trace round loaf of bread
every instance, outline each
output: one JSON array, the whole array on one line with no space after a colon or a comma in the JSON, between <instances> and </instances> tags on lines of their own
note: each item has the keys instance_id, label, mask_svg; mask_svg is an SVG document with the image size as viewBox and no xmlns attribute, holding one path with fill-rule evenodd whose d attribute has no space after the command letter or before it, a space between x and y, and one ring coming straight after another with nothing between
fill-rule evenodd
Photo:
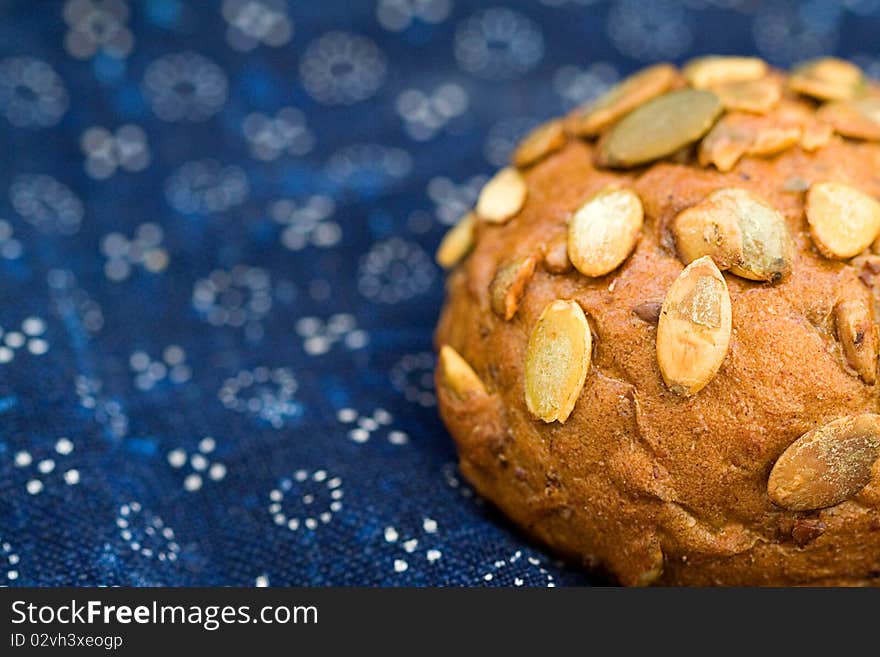
<instances>
[{"instance_id":1,"label":"round loaf of bread","mask_svg":"<svg viewBox=\"0 0 880 657\"><path fill-rule=\"evenodd\" d=\"M593 103L535 129L517 148L510 164L485 185L475 208L443 239L436 257L448 271L447 297L435 336L439 353L436 377L440 414L458 446L462 473L473 486L531 536L561 555L626 585L856 585L880 583L880 424L877 377L880 250L880 88L851 63L831 58L810 61L785 74L752 57L703 57L679 69L664 63L632 75Z\"/></svg>"}]
</instances>

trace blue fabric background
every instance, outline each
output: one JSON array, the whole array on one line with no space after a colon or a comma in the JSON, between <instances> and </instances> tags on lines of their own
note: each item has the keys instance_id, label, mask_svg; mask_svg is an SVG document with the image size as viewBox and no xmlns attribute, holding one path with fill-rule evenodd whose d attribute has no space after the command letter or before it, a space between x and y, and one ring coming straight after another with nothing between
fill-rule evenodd
<instances>
[{"instance_id":1,"label":"blue fabric background","mask_svg":"<svg viewBox=\"0 0 880 657\"><path fill-rule=\"evenodd\" d=\"M72 0L64 2L0 1L0 582L16 585L582 585L589 581L533 547L458 478L453 447L436 414L431 377L431 334L442 299L442 275L431 259L440 236L473 202L484 178L503 164L517 138L537 122L595 96L621 76L657 58L680 61L698 52L755 52L782 66L826 51L853 57L872 74L879 74L880 1L758 3L747 0L563 0L475 2L467 0L292 1Z\"/></svg>"}]
</instances>

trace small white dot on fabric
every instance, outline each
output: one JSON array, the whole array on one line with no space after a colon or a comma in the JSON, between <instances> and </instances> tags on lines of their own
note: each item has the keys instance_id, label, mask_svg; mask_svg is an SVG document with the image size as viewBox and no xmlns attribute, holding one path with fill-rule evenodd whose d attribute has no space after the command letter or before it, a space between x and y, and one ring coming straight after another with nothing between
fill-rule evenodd
<instances>
[{"instance_id":1,"label":"small white dot on fabric","mask_svg":"<svg viewBox=\"0 0 880 657\"><path fill-rule=\"evenodd\" d=\"M261 575L256 577L255 582L255 586L261 588L269 586L269 580L267 575Z\"/></svg>"},{"instance_id":2,"label":"small white dot on fabric","mask_svg":"<svg viewBox=\"0 0 880 657\"><path fill-rule=\"evenodd\" d=\"M44 340L37 338L35 338L28 341L27 348L30 353L34 355L43 355L48 351L49 347L48 343Z\"/></svg>"},{"instance_id":3,"label":"small white dot on fabric","mask_svg":"<svg viewBox=\"0 0 880 657\"><path fill-rule=\"evenodd\" d=\"M408 563L405 561L397 558L394 562L394 568L395 572L400 573L405 572L408 568Z\"/></svg>"},{"instance_id":4,"label":"small white dot on fabric","mask_svg":"<svg viewBox=\"0 0 880 657\"><path fill-rule=\"evenodd\" d=\"M176 449L169 452L167 459L170 465L175 468L179 468L186 464L186 454L184 450L180 449Z\"/></svg>"},{"instance_id":5,"label":"small white dot on fabric","mask_svg":"<svg viewBox=\"0 0 880 657\"><path fill-rule=\"evenodd\" d=\"M225 465L220 463L216 463L211 465L208 472L209 478L214 481L218 481L222 480L225 476L227 471Z\"/></svg>"},{"instance_id":6,"label":"small white dot on fabric","mask_svg":"<svg viewBox=\"0 0 880 657\"><path fill-rule=\"evenodd\" d=\"M56 452L61 455L68 455L74 450L74 445L72 441L65 437L61 437L56 441L55 448Z\"/></svg>"},{"instance_id":7,"label":"small white dot on fabric","mask_svg":"<svg viewBox=\"0 0 880 657\"><path fill-rule=\"evenodd\" d=\"M65 482L69 485L75 485L79 483L80 479L80 474L78 470L74 469L71 469L64 473L64 478Z\"/></svg>"},{"instance_id":8,"label":"small white dot on fabric","mask_svg":"<svg viewBox=\"0 0 880 657\"><path fill-rule=\"evenodd\" d=\"M44 474L48 474L52 472L55 468L55 464L54 460L50 459L42 459L37 465L37 469L40 473Z\"/></svg>"},{"instance_id":9,"label":"small white dot on fabric","mask_svg":"<svg viewBox=\"0 0 880 657\"><path fill-rule=\"evenodd\" d=\"M353 422L357 419L358 413L354 409L350 408L342 408L337 413L337 419L341 422L345 423L349 423Z\"/></svg>"},{"instance_id":10,"label":"small white dot on fabric","mask_svg":"<svg viewBox=\"0 0 880 657\"><path fill-rule=\"evenodd\" d=\"M25 467L29 466L32 462L32 457L29 452L25 451L20 451L15 454L14 461L15 466L20 467Z\"/></svg>"},{"instance_id":11,"label":"small white dot on fabric","mask_svg":"<svg viewBox=\"0 0 880 657\"><path fill-rule=\"evenodd\" d=\"M426 556L427 560L431 563L433 563L441 558L441 552L436 549L431 549L427 551Z\"/></svg>"},{"instance_id":12,"label":"small white dot on fabric","mask_svg":"<svg viewBox=\"0 0 880 657\"><path fill-rule=\"evenodd\" d=\"M388 435L388 439L392 444L397 445L402 445L408 443L409 439L408 435L404 432L400 431L391 431Z\"/></svg>"},{"instance_id":13,"label":"small white dot on fabric","mask_svg":"<svg viewBox=\"0 0 880 657\"><path fill-rule=\"evenodd\" d=\"M355 442L360 443L364 443L368 441L370 436L369 432L363 429L360 428L351 430L349 433L350 438Z\"/></svg>"},{"instance_id":14,"label":"small white dot on fabric","mask_svg":"<svg viewBox=\"0 0 880 657\"><path fill-rule=\"evenodd\" d=\"M384 537L387 542L391 543L396 542L398 538L398 534L394 527L386 527L384 531Z\"/></svg>"},{"instance_id":15,"label":"small white dot on fabric","mask_svg":"<svg viewBox=\"0 0 880 657\"><path fill-rule=\"evenodd\" d=\"M197 474L189 474L184 480L184 488L188 491L193 492L199 490L202 486L202 478Z\"/></svg>"},{"instance_id":16,"label":"small white dot on fabric","mask_svg":"<svg viewBox=\"0 0 880 657\"><path fill-rule=\"evenodd\" d=\"M39 494L43 489L43 485L41 481L34 479L31 480L26 483L26 489L29 494L34 495Z\"/></svg>"},{"instance_id":17,"label":"small white dot on fabric","mask_svg":"<svg viewBox=\"0 0 880 657\"><path fill-rule=\"evenodd\" d=\"M21 324L23 332L29 336L37 336L41 335L45 332L46 328L45 322L41 319L36 317L27 317Z\"/></svg>"},{"instance_id":18,"label":"small white dot on fabric","mask_svg":"<svg viewBox=\"0 0 880 657\"><path fill-rule=\"evenodd\" d=\"M434 520L429 518L425 518L423 522L423 528L426 533L436 533L438 526L437 522Z\"/></svg>"}]
</instances>

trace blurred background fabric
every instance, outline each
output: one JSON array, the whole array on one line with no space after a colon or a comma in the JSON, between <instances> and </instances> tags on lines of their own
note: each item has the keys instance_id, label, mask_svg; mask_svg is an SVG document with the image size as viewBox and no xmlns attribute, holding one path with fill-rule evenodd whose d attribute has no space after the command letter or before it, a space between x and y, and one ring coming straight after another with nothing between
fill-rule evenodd
<instances>
[{"instance_id":1,"label":"blurred background fabric","mask_svg":"<svg viewBox=\"0 0 880 657\"><path fill-rule=\"evenodd\" d=\"M880 77L880 1L620 0L552 0L477 2L466 0L224 0L220 2L169 0L0 1L0 582L16 585L584 585L591 580L542 552L475 495L458 474L453 445L437 416L432 379L432 332L443 297L443 276L432 257L442 233L471 207L484 180L506 162L515 142L536 123L594 98L621 77L654 60L682 60L699 53L755 53L780 66L829 52L849 57Z\"/></svg>"}]
</instances>

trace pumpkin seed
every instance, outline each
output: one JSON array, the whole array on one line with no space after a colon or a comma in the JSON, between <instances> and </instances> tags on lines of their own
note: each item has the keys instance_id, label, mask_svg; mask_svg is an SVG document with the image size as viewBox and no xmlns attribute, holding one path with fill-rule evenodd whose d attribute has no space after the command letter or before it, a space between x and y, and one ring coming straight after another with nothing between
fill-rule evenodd
<instances>
[{"instance_id":1,"label":"pumpkin seed","mask_svg":"<svg viewBox=\"0 0 880 657\"><path fill-rule=\"evenodd\" d=\"M880 202L859 190L844 184L833 182L813 183L807 193L806 206L806 214L814 244L825 257L836 259L847 259L857 255L871 245L880 232Z\"/></svg>"},{"instance_id":2,"label":"pumpkin seed","mask_svg":"<svg viewBox=\"0 0 880 657\"><path fill-rule=\"evenodd\" d=\"M602 276L614 270L627 258L638 240L643 223L643 209L639 197L633 190L606 188L589 199L576 211L569 224L568 241L568 256L575 268L583 274L592 277Z\"/></svg>"},{"instance_id":3,"label":"pumpkin seed","mask_svg":"<svg viewBox=\"0 0 880 657\"><path fill-rule=\"evenodd\" d=\"M686 267L670 287L662 306L657 331L656 348L658 362L663 379L671 391L682 396L691 396L703 389L715 376L727 353L730 341L732 326L731 302L725 280L710 257L702 256Z\"/></svg>"},{"instance_id":4,"label":"pumpkin seed","mask_svg":"<svg viewBox=\"0 0 880 657\"><path fill-rule=\"evenodd\" d=\"M613 87L594 102L576 110L570 115L566 122L567 129L573 134L581 136L594 136L618 119L653 98L668 91L675 84L678 75L674 66L667 64L657 64L635 73Z\"/></svg>"},{"instance_id":5,"label":"pumpkin seed","mask_svg":"<svg viewBox=\"0 0 880 657\"><path fill-rule=\"evenodd\" d=\"M565 300L555 300L546 306L531 333L527 346L524 379L526 406L532 414L547 423L558 421L563 424L571 413L583 387L591 359L592 339L589 325L583 311L575 301Z\"/></svg>"},{"instance_id":6,"label":"pumpkin seed","mask_svg":"<svg viewBox=\"0 0 880 657\"><path fill-rule=\"evenodd\" d=\"M880 416L871 413L841 418L807 432L788 447L777 460L770 474L767 488L768 496L774 504L792 511L809 511L834 506L856 495L871 479L873 466L880 453Z\"/></svg>"}]
</instances>

